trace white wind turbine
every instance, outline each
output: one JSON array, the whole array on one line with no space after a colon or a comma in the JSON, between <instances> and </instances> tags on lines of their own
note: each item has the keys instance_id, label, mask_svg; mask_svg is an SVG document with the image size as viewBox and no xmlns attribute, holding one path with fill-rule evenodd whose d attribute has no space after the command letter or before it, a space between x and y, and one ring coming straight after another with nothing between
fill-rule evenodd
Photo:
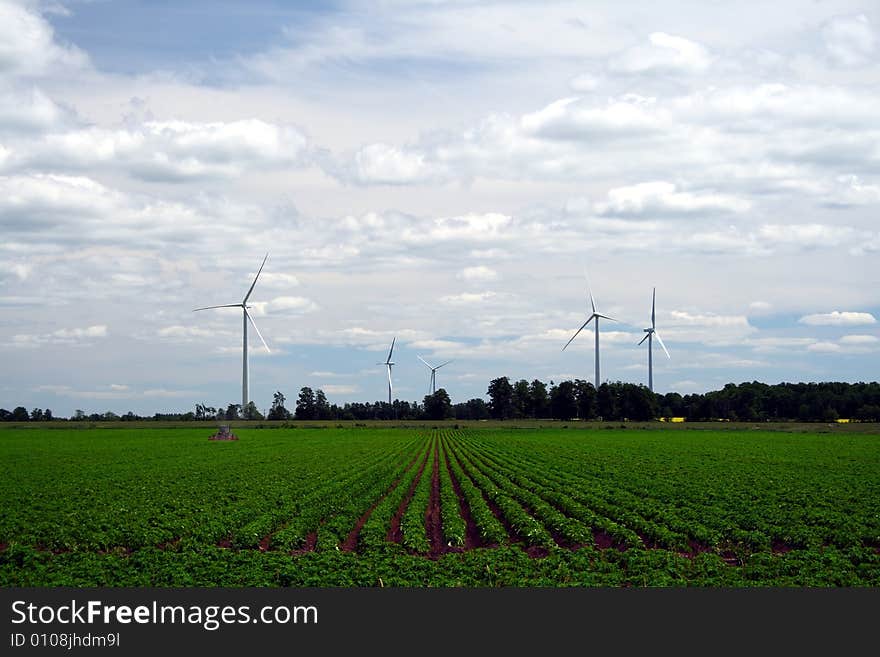
<instances>
[{"instance_id":1,"label":"white wind turbine","mask_svg":"<svg viewBox=\"0 0 880 657\"><path fill-rule=\"evenodd\" d=\"M394 364L391 360L392 355L396 338L395 336L392 341L390 350L387 358L385 362L376 363L379 365L385 365L387 369L388 383L388 402L390 406L392 403L392 368Z\"/></svg>"},{"instance_id":2,"label":"white wind turbine","mask_svg":"<svg viewBox=\"0 0 880 657\"><path fill-rule=\"evenodd\" d=\"M646 334L638 344L640 345L648 339L648 387L653 393L653 376L652 353L652 342L654 337L656 337L668 358L671 358L669 353L658 332L656 332L655 311L656 289L654 287L652 298L651 327L643 329Z\"/></svg>"},{"instance_id":3,"label":"white wind turbine","mask_svg":"<svg viewBox=\"0 0 880 657\"><path fill-rule=\"evenodd\" d=\"M242 368L242 416L246 413L249 401L249 377L248 354L248 321L250 321L267 351L271 353L268 346L248 311L248 307L247 302L254 288L268 256L267 252L253 282L241 303L212 306L194 309L194 312L210 309L223 308L235 308L240 307L243 311L243 344L242 351L243 355Z\"/></svg>"},{"instance_id":4,"label":"white wind turbine","mask_svg":"<svg viewBox=\"0 0 880 657\"><path fill-rule=\"evenodd\" d=\"M611 317L597 312L595 301L588 284L588 292L590 299L592 310L591 314L584 323L577 331L563 348L563 352L584 328L594 319L596 320L594 328L595 338L595 386L598 391L600 383L600 360L599 337L599 323L600 317L612 321L619 321Z\"/></svg>"},{"instance_id":5,"label":"white wind turbine","mask_svg":"<svg viewBox=\"0 0 880 657\"><path fill-rule=\"evenodd\" d=\"M429 386L429 391L432 393L436 393L436 371L447 364L451 363L451 360L445 362L435 367L431 365L420 356L417 356L419 360L427 366L431 370L431 374Z\"/></svg>"}]
</instances>

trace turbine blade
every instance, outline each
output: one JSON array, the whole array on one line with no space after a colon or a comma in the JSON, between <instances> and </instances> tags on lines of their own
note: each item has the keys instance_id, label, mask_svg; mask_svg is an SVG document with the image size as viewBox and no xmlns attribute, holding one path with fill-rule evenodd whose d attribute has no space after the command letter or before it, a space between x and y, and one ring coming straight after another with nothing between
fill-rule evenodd
<instances>
[{"instance_id":1,"label":"turbine blade","mask_svg":"<svg viewBox=\"0 0 880 657\"><path fill-rule=\"evenodd\" d=\"M620 320L614 318L606 315L596 313L596 316L599 317L610 320L611 321L620 322Z\"/></svg>"},{"instance_id":2,"label":"turbine blade","mask_svg":"<svg viewBox=\"0 0 880 657\"><path fill-rule=\"evenodd\" d=\"M422 362L428 367L432 369L433 369L431 365L420 356L417 356L418 359Z\"/></svg>"},{"instance_id":3,"label":"turbine blade","mask_svg":"<svg viewBox=\"0 0 880 657\"><path fill-rule=\"evenodd\" d=\"M655 321L655 310L656 290L654 287L652 297L652 311L651 316L652 328L656 328Z\"/></svg>"},{"instance_id":4,"label":"turbine blade","mask_svg":"<svg viewBox=\"0 0 880 657\"><path fill-rule=\"evenodd\" d=\"M564 351L567 347L587 325L596 315L591 315L577 331L562 349Z\"/></svg>"},{"instance_id":5,"label":"turbine blade","mask_svg":"<svg viewBox=\"0 0 880 657\"><path fill-rule=\"evenodd\" d=\"M388 357L386 362L390 362L392 355L396 339L396 335L392 341L391 347L389 352Z\"/></svg>"},{"instance_id":6,"label":"turbine blade","mask_svg":"<svg viewBox=\"0 0 880 657\"><path fill-rule=\"evenodd\" d=\"M440 368L454 361L450 360L449 360L434 368L435 370Z\"/></svg>"},{"instance_id":7,"label":"turbine blade","mask_svg":"<svg viewBox=\"0 0 880 657\"><path fill-rule=\"evenodd\" d=\"M649 336L649 334L646 334L638 344L639 345L640 345L646 341L644 340L647 340Z\"/></svg>"},{"instance_id":8,"label":"turbine blade","mask_svg":"<svg viewBox=\"0 0 880 657\"><path fill-rule=\"evenodd\" d=\"M238 303L236 304L232 304L220 305L198 308L193 310L193 312L205 310L210 309L222 308L233 307L242 307L242 304Z\"/></svg>"},{"instance_id":9,"label":"turbine blade","mask_svg":"<svg viewBox=\"0 0 880 657\"><path fill-rule=\"evenodd\" d=\"M272 353L271 352L267 344L252 317L245 307L244 311L251 324L260 338L262 342L268 353Z\"/></svg>"},{"instance_id":10,"label":"turbine blade","mask_svg":"<svg viewBox=\"0 0 880 657\"><path fill-rule=\"evenodd\" d=\"M668 358L672 359L665 345L660 337L659 333L654 332L654 335L657 339L667 356L667 358Z\"/></svg>"},{"instance_id":11,"label":"turbine blade","mask_svg":"<svg viewBox=\"0 0 880 657\"><path fill-rule=\"evenodd\" d=\"M254 288L265 263L267 259L269 254L267 253L264 259L250 288L244 298L242 304L246 303Z\"/></svg>"},{"instance_id":12,"label":"turbine blade","mask_svg":"<svg viewBox=\"0 0 880 657\"><path fill-rule=\"evenodd\" d=\"M390 365L386 365L387 369L388 382L390 391L392 388L391 367Z\"/></svg>"},{"instance_id":13,"label":"turbine blade","mask_svg":"<svg viewBox=\"0 0 880 657\"><path fill-rule=\"evenodd\" d=\"M591 303L592 309L592 311L595 315L596 311L596 306L594 298L590 289L588 288Z\"/></svg>"}]
</instances>

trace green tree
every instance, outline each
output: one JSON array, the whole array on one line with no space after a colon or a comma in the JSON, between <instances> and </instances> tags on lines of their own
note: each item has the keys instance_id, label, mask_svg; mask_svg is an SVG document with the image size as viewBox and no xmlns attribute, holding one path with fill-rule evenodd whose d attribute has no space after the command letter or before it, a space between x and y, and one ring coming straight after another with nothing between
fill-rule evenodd
<instances>
[{"instance_id":1,"label":"green tree","mask_svg":"<svg viewBox=\"0 0 880 657\"><path fill-rule=\"evenodd\" d=\"M531 417L530 391L528 380L522 379L513 384L513 396L512 400L513 406L513 416L520 418Z\"/></svg>"},{"instance_id":2,"label":"green tree","mask_svg":"<svg viewBox=\"0 0 880 657\"><path fill-rule=\"evenodd\" d=\"M249 401L243 419L248 420L263 420L264 418L258 409L253 401Z\"/></svg>"},{"instance_id":3,"label":"green tree","mask_svg":"<svg viewBox=\"0 0 880 657\"><path fill-rule=\"evenodd\" d=\"M597 406L597 395L596 390L593 384L584 380L576 379L574 383L577 409L577 416L584 421L596 418Z\"/></svg>"},{"instance_id":4,"label":"green tree","mask_svg":"<svg viewBox=\"0 0 880 657\"><path fill-rule=\"evenodd\" d=\"M550 413L550 404L549 397L546 385L538 379L534 379L529 386L529 416L535 418L546 418Z\"/></svg>"},{"instance_id":5,"label":"green tree","mask_svg":"<svg viewBox=\"0 0 880 657\"><path fill-rule=\"evenodd\" d=\"M314 420L317 416L316 400L314 392L310 387L303 387L299 394L295 410L295 418L298 420Z\"/></svg>"},{"instance_id":6,"label":"green tree","mask_svg":"<svg viewBox=\"0 0 880 657\"><path fill-rule=\"evenodd\" d=\"M550 402L551 414L553 418L567 420L576 417L577 413L577 405L575 395L575 388L573 382L569 381L563 381L552 387L550 393Z\"/></svg>"},{"instance_id":7,"label":"green tree","mask_svg":"<svg viewBox=\"0 0 880 657\"><path fill-rule=\"evenodd\" d=\"M270 420L288 420L291 416L290 412L286 409L285 405L286 397L279 391L275 391L273 398L273 402L267 417Z\"/></svg>"},{"instance_id":8,"label":"green tree","mask_svg":"<svg viewBox=\"0 0 880 657\"><path fill-rule=\"evenodd\" d=\"M451 401L449 396L444 388L440 388L434 393L430 395L426 395L423 402L425 417L430 420L442 420L453 416L453 410Z\"/></svg>"},{"instance_id":9,"label":"green tree","mask_svg":"<svg viewBox=\"0 0 880 657\"><path fill-rule=\"evenodd\" d=\"M495 379L490 382L487 393L490 399L489 408L491 416L496 419L503 419L512 417L514 409L513 402L513 388L507 377L501 377Z\"/></svg>"},{"instance_id":10,"label":"green tree","mask_svg":"<svg viewBox=\"0 0 880 657\"><path fill-rule=\"evenodd\" d=\"M333 413L330 405L323 390L318 389L315 394L316 418L320 420L328 420L333 419Z\"/></svg>"}]
</instances>

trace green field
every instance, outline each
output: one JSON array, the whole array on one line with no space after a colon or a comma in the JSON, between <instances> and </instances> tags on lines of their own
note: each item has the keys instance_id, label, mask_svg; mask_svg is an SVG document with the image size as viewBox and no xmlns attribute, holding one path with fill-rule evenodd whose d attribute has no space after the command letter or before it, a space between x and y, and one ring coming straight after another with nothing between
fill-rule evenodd
<instances>
[{"instance_id":1,"label":"green field","mask_svg":"<svg viewBox=\"0 0 880 657\"><path fill-rule=\"evenodd\" d=\"M686 586L880 586L880 435L866 426L845 430L818 424L807 431L771 431L750 427L683 430L679 427L629 428L554 424L550 426L411 426L235 427L238 442L209 442L210 427L7 427L0 429L0 497L0 586Z\"/></svg>"}]
</instances>

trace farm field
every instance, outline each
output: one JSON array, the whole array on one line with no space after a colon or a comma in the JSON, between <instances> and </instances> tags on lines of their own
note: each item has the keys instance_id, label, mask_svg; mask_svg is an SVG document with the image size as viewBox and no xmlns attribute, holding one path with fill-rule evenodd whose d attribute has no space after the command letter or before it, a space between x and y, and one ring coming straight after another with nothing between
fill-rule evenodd
<instances>
[{"instance_id":1,"label":"farm field","mask_svg":"<svg viewBox=\"0 0 880 657\"><path fill-rule=\"evenodd\" d=\"M416 426L234 427L238 442L209 442L206 427L151 428L8 427L0 429L0 582L2 586L662 586L880 586L880 434L869 430L821 432L722 429L470 426Z\"/></svg>"}]
</instances>

